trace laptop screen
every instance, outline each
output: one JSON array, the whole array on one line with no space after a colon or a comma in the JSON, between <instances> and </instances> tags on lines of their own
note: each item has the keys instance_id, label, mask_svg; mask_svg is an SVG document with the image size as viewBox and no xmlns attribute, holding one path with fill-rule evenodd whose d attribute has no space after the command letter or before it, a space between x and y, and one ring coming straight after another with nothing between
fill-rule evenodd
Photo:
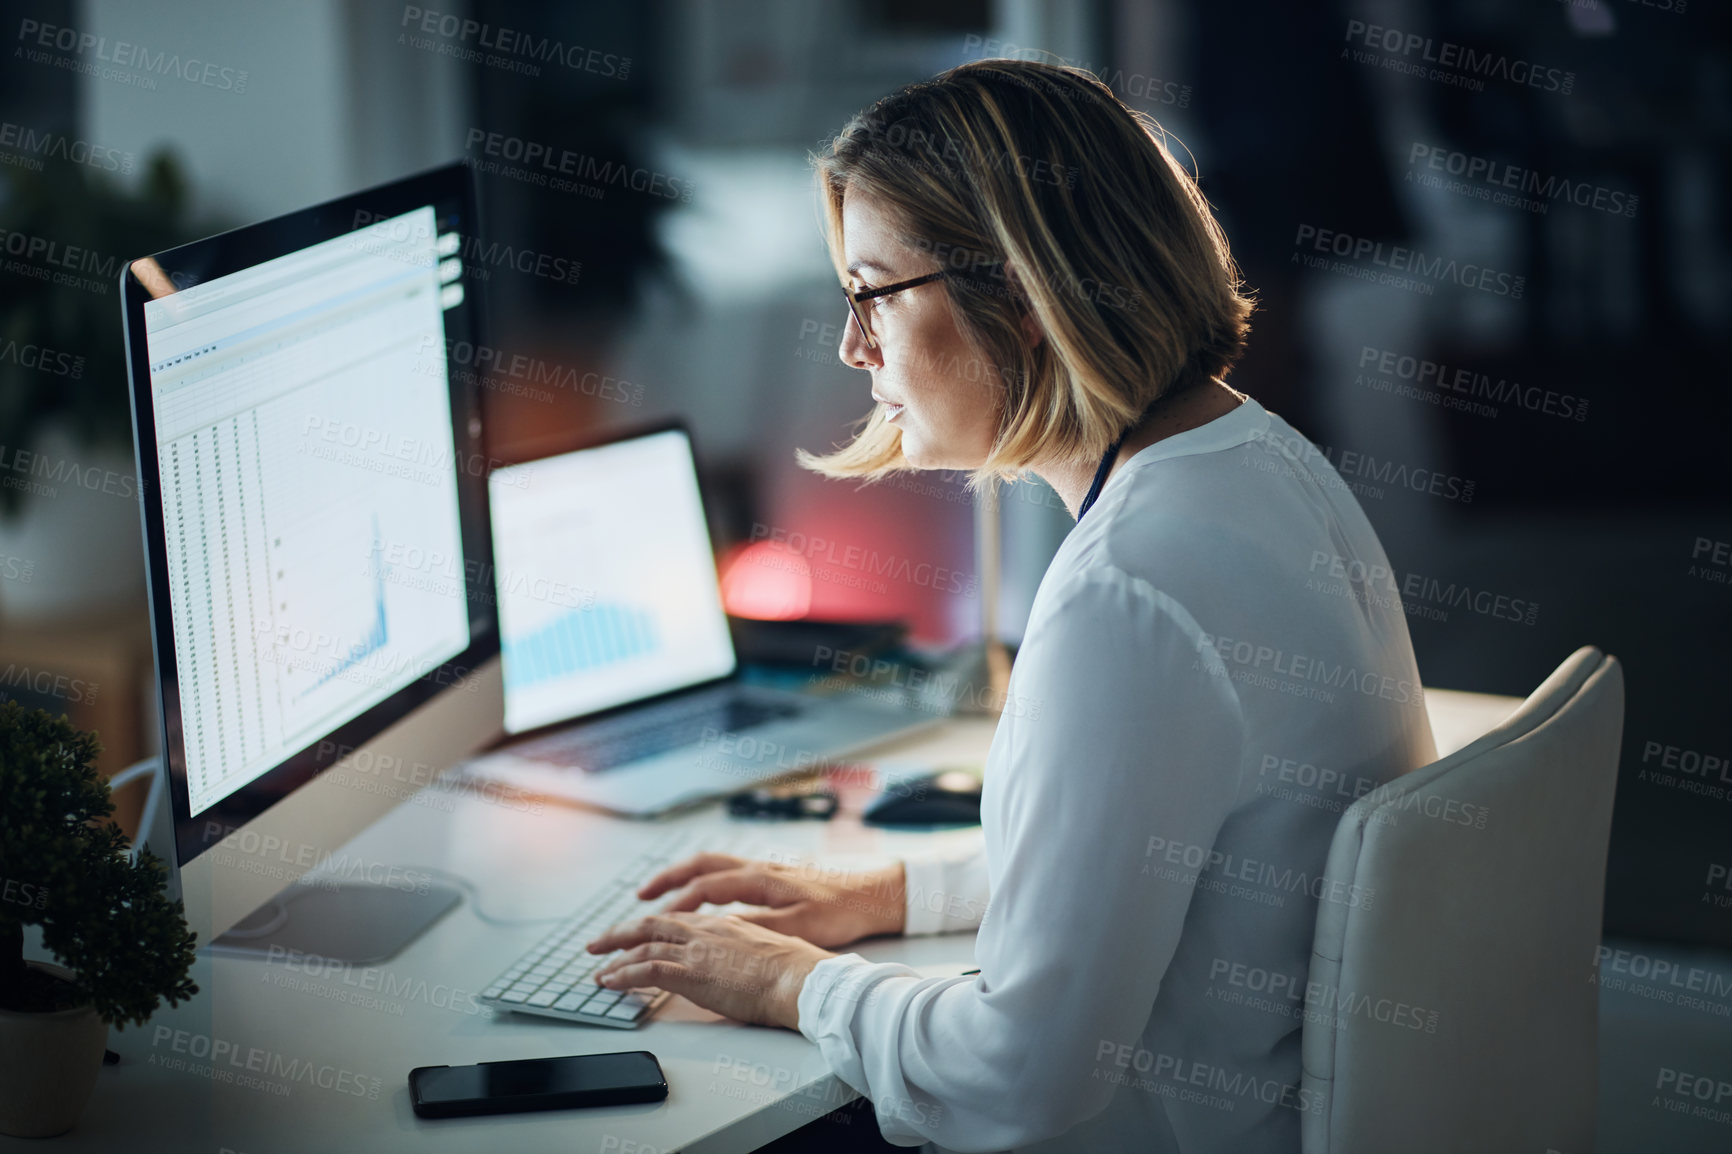
<instances>
[{"instance_id":1,"label":"laptop screen","mask_svg":"<svg viewBox=\"0 0 1732 1154\"><path fill-rule=\"evenodd\" d=\"M729 675L736 667L689 440L683 430L671 429L496 470L489 481L505 691L505 727L514 734Z\"/></svg>"}]
</instances>

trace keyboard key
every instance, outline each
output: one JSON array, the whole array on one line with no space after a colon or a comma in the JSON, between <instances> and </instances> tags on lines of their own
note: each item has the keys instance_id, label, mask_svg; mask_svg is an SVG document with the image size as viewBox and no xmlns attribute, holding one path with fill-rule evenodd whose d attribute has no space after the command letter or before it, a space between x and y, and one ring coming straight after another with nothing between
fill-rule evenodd
<instances>
[{"instance_id":1,"label":"keyboard key","mask_svg":"<svg viewBox=\"0 0 1732 1154\"><path fill-rule=\"evenodd\" d=\"M553 1005L560 995L560 991L544 989L530 997L527 1001L528 1005L534 1007L544 1007Z\"/></svg>"},{"instance_id":2,"label":"keyboard key","mask_svg":"<svg viewBox=\"0 0 1732 1154\"><path fill-rule=\"evenodd\" d=\"M643 1006L627 1000L623 1000L604 1015L610 1019L630 1021L636 1019L643 1011Z\"/></svg>"},{"instance_id":3,"label":"keyboard key","mask_svg":"<svg viewBox=\"0 0 1732 1154\"><path fill-rule=\"evenodd\" d=\"M500 996L508 987L502 983L490 987L481 994L482 998L495 998Z\"/></svg>"},{"instance_id":4,"label":"keyboard key","mask_svg":"<svg viewBox=\"0 0 1732 1154\"><path fill-rule=\"evenodd\" d=\"M526 1002L529 994L512 988L498 998L501 1002L517 1004Z\"/></svg>"},{"instance_id":5,"label":"keyboard key","mask_svg":"<svg viewBox=\"0 0 1732 1154\"><path fill-rule=\"evenodd\" d=\"M581 992L572 992L565 995L555 1002L553 1008L557 1010L569 1012L577 1010L585 1000L585 994Z\"/></svg>"}]
</instances>

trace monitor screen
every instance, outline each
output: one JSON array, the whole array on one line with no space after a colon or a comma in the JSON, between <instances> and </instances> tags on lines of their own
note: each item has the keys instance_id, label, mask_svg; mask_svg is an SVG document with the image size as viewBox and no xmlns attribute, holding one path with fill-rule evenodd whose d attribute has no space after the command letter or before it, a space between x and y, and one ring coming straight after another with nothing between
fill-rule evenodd
<instances>
[{"instance_id":1,"label":"monitor screen","mask_svg":"<svg viewBox=\"0 0 1732 1154\"><path fill-rule=\"evenodd\" d=\"M391 559L404 541L451 558L462 555L452 419L444 362L443 310L460 302L462 286L441 262L434 207L427 206L144 304L176 662L179 672L190 814L196 816L467 647L471 625L461 590L408 580Z\"/></svg>"},{"instance_id":2,"label":"monitor screen","mask_svg":"<svg viewBox=\"0 0 1732 1154\"><path fill-rule=\"evenodd\" d=\"M505 726L513 734L726 676L736 667L689 439L682 430L669 429L493 471L489 488L505 690Z\"/></svg>"},{"instance_id":3,"label":"monitor screen","mask_svg":"<svg viewBox=\"0 0 1732 1154\"><path fill-rule=\"evenodd\" d=\"M222 908L265 896L249 890L288 881L400 797L348 787L307 793L293 812L276 808L344 758L414 759L419 782L498 734L497 621L486 575L492 570L481 403L484 381L452 364L484 339L481 311L461 255L477 221L470 171L450 165L129 262L120 277L154 648L176 867L185 867L275 812L269 845L294 840L295 861L246 860L250 882L222 888Z\"/></svg>"}]
</instances>

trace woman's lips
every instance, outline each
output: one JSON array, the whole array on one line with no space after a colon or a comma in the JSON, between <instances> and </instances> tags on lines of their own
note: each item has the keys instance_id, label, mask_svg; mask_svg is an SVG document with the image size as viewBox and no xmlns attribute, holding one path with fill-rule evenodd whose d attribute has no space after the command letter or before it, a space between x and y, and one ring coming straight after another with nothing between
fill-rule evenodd
<instances>
[{"instance_id":1,"label":"woman's lips","mask_svg":"<svg viewBox=\"0 0 1732 1154\"><path fill-rule=\"evenodd\" d=\"M894 403L875 396L874 400L884 406L887 421L896 421L906 409L905 405Z\"/></svg>"}]
</instances>

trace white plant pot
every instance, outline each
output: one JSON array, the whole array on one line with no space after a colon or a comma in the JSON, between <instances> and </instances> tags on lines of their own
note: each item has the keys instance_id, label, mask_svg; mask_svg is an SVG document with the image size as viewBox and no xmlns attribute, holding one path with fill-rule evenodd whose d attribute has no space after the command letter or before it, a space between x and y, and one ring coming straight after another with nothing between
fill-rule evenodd
<instances>
[{"instance_id":1,"label":"white plant pot","mask_svg":"<svg viewBox=\"0 0 1732 1154\"><path fill-rule=\"evenodd\" d=\"M73 1129L94 1088L106 1047L108 1028L89 1005L50 1013L25 1013L0 1009L0 1134L29 1138L51 1137ZM62 977L70 976L62 967L32 962L32 966Z\"/></svg>"}]
</instances>

